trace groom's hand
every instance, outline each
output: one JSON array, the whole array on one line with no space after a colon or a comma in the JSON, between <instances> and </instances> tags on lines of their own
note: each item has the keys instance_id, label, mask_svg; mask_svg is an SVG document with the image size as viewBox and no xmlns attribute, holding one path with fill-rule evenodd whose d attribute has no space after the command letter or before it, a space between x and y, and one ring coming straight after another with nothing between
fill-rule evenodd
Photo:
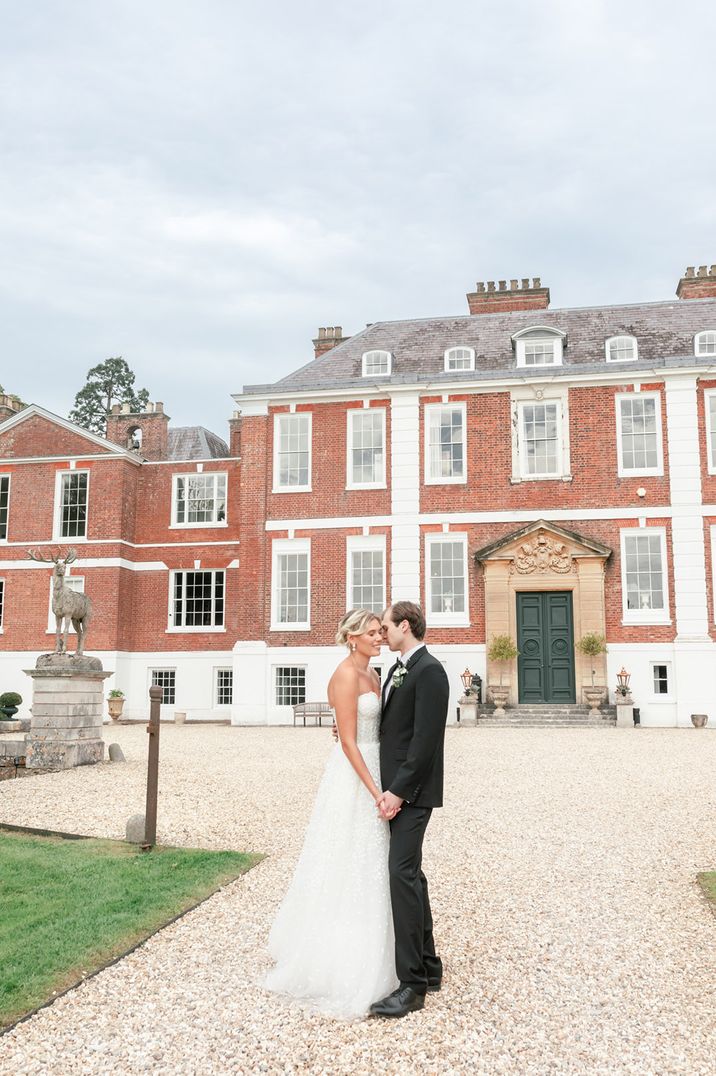
<instances>
[{"instance_id":1,"label":"groom's hand","mask_svg":"<svg viewBox=\"0 0 716 1076\"><path fill-rule=\"evenodd\" d=\"M392 820L400 810L402 806L403 800L389 791L384 792L379 801L379 809L382 816L387 820Z\"/></svg>"},{"instance_id":2,"label":"groom's hand","mask_svg":"<svg viewBox=\"0 0 716 1076\"><path fill-rule=\"evenodd\" d=\"M334 719L331 730L334 742L338 742L339 736L336 722Z\"/></svg>"}]
</instances>

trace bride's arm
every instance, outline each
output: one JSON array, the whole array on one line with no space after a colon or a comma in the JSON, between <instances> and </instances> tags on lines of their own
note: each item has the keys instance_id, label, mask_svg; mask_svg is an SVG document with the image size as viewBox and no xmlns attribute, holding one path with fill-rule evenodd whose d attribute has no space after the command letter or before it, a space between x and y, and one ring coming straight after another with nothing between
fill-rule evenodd
<instances>
[{"instance_id":1,"label":"bride's arm","mask_svg":"<svg viewBox=\"0 0 716 1076\"><path fill-rule=\"evenodd\" d=\"M382 793L377 787L357 743L357 708L359 692L358 675L349 669L338 669L332 681L332 690L337 729L342 750L358 776L376 801L380 798Z\"/></svg>"}]
</instances>

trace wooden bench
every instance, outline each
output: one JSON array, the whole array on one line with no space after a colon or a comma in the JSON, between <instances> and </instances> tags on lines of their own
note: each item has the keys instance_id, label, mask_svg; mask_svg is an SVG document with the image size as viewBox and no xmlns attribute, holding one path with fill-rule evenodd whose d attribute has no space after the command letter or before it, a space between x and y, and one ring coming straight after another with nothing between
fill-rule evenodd
<instances>
[{"instance_id":1,"label":"wooden bench","mask_svg":"<svg viewBox=\"0 0 716 1076\"><path fill-rule=\"evenodd\" d=\"M293 705L293 724L296 725L298 719L302 719L303 726L306 727L306 718L313 718L316 725L321 726L323 717L333 719L333 712L331 706L326 702L306 702Z\"/></svg>"}]
</instances>

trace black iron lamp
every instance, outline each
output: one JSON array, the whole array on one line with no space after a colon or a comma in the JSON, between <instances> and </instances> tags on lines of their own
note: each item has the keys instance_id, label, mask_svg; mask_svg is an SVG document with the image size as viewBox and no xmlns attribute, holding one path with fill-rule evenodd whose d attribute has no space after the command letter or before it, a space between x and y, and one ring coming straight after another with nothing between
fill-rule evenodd
<instances>
[{"instance_id":1,"label":"black iron lamp","mask_svg":"<svg viewBox=\"0 0 716 1076\"><path fill-rule=\"evenodd\" d=\"M467 667L461 675L461 679L465 695L468 696L471 694L473 675Z\"/></svg>"},{"instance_id":2,"label":"black iron lamp","mask_svg":"<svg viewBox=\"0 0 716 1076\"><path fill-rule=\"evenodd\" d=\"M623 666L617 676L617 693L625 697L629 692L629 687L630 675Z\"/></svg>"}]
</instances>

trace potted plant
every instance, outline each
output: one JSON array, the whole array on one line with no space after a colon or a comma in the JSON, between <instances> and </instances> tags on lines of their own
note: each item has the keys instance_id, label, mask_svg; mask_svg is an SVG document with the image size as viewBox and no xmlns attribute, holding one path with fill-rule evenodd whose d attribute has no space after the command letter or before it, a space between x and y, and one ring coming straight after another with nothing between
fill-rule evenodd
<instances>
[{"instance_id":1,"label":"potted plant","mask_svg":"<svg viewBox=\"0 0 716 1076\"><path fill-rule=\"evenodd\" d=\"M0 720L4 719L11 720L17 712L19 706L22 702L22 697L19 693L10 691L0 694Z\"/></svg>"},{"instance_id":2,"label":"potted plant","mask_svg":"<svg viewBox=\"0 0 716 1076\"><path fill-rule=\"evenodd\" d=\"M113 720L118 720L122 713L124 702L124 692L116 688L109 691L108 696L108 708L110 716Z\"/></svg>"},{"instance_id":3,"label":"potted plant","mask_svg":"<svg viewBox=\"0 0 716 1076\"><path fill-rule=\"evenodd\" d=\"M607 651L605 637L595 632L587 632L576 644L579 651L590 659L591 673L591 686L584 688L584 693L591 708L590 717L600 716L599 705L604 699L605 688L595 685L595 671L594 666L596 658Z\"/></svg>"},{"instance_id":4,"label":"potted plant","mask_svg":"<svg viewBox=\"0 0 716 1076\"><path fill-rule=\"evenodd\" d=\"M488 652L489 662L498 664L500 668L500 680L499 685L490 685L490 692L496 705L495 716L504 716L505 712L504 707L509 695L509 686L503 686L503 670L506 663L512 661L518 656L519 652L512 638L507 633L493 636Z\"/></svg>"}]
</instances>

